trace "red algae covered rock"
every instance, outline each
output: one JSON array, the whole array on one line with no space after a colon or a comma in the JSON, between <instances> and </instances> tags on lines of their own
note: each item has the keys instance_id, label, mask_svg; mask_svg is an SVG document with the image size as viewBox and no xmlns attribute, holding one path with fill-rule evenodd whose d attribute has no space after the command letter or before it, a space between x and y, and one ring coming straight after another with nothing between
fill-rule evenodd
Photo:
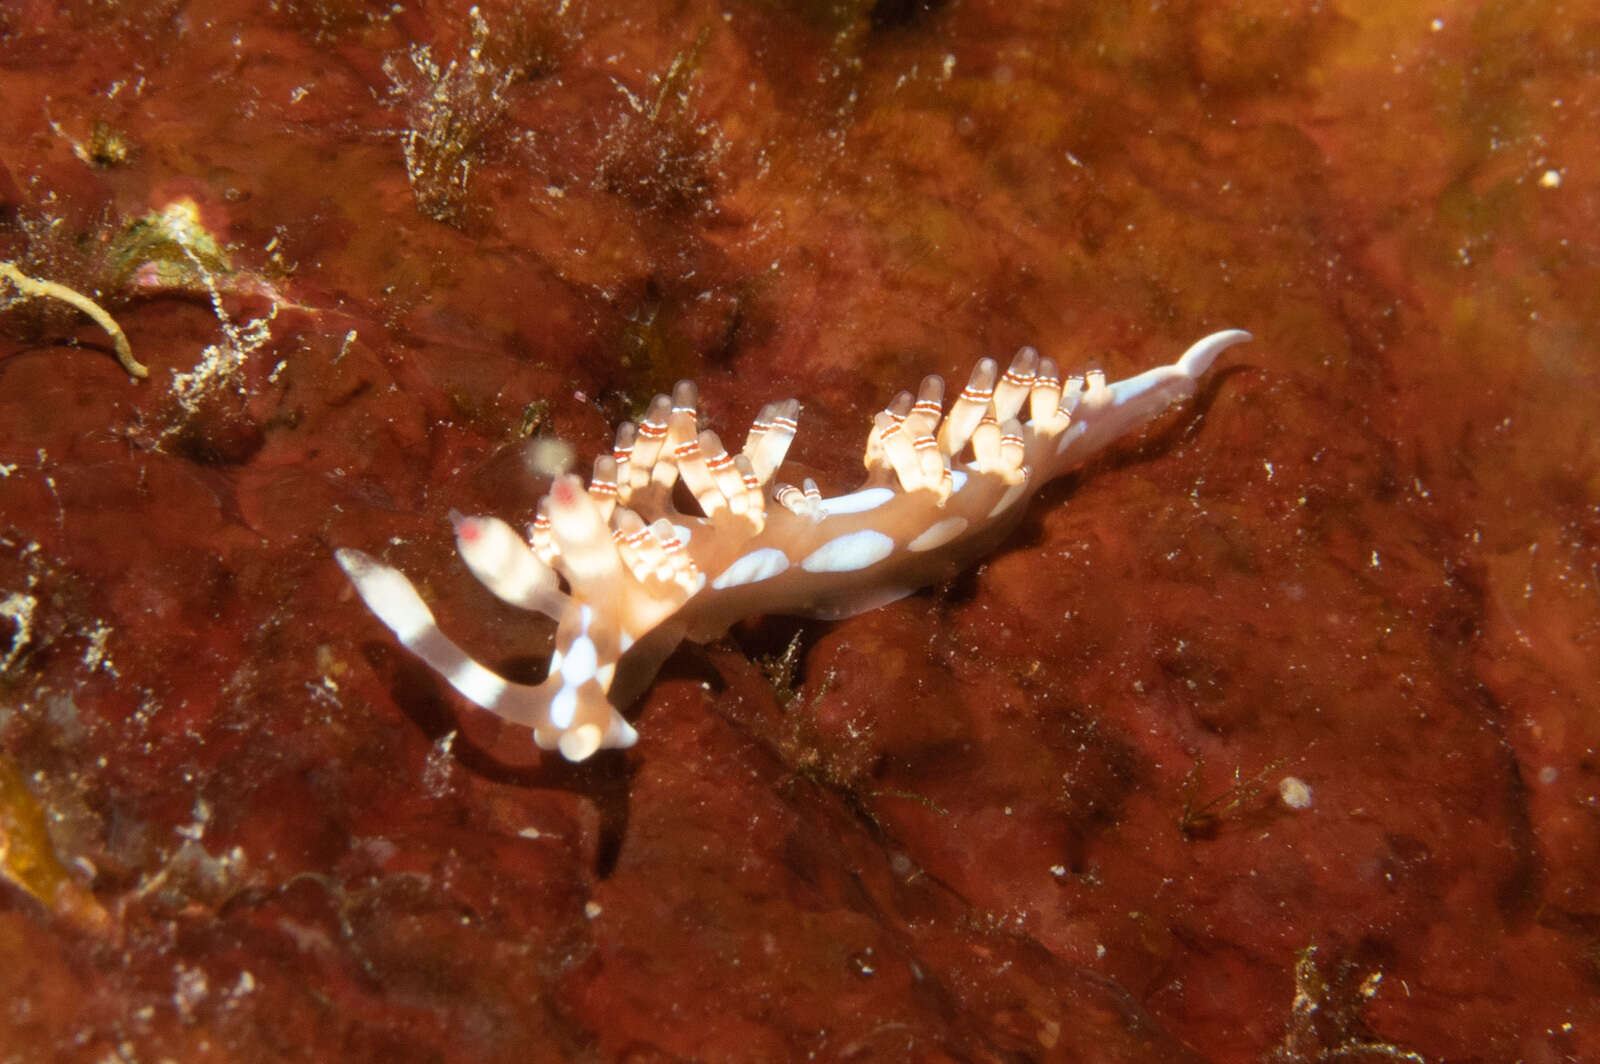
<instances>
[{"instance_id":1,"label":"red algae covered rock","mask_svg":"<svg viewBox=\"0 0 1600 1064\"><path fill-rule=\"evenodd\" d=\"M112 316L150 377L136 384L117 363L114 337L72 305L0 293L0 945L0 1046L19 1060L1046 1060L1593 1059L1597 1050L1600 459L1590 442L1597 324L1595 102L1585 77L1595 25L1572 8L1214 5L1117 9L1065 4L357 4L209 0L195 5L14 5L0 12L0 262L88 296ZM727 432L784 394L804 404L784 479L850 490L873 414L898 390L1031 344L1066 368L1125 377L1228 325L1257 335L1213 368L1193 401L1041 493L987 560L937 587L845 621L750 620L716 643L680 648L628 716L640 743L571 766L464 703L371 621L332 556L358 546L411 576L447 631L513 681L545 675L553 626L495 601L451 550L451 510L527 520L560 465L528 460L530 439L558 436L585 466L655 393L694 377L706 424Z\"/></svg>"}]
</instances>

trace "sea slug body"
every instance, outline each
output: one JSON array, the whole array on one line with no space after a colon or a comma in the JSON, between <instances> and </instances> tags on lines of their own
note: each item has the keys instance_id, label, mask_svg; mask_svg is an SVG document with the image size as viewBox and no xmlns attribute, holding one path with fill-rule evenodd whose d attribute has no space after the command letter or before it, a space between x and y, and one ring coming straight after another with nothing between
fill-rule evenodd
<instances>
[{"instance_id":1,"label":"sea slug body","mask_svg":"<svg viewBox=\"0 0 1600 1064\"><path fill-rule=\"evenodd\" d=\"M652 401L639 425L621 424L612 451L597 458L588 485L572 474L556 478L525 538L499 518L451 516L460 553L472 573L504 602L548 615L558 627L547 680L535 685L512 683L477 662L442 633L407 577L356 549L339 549L335 556L367 605L401 641L469 700L506 720L530 728L538 745L580 762L601 749L632 746L638 734L619 712L642 692L679 641L716 639L735 621L757 613L788 613L837 618L884 604L952 574L995 545L1033 492L1193 392L1198 379L1226 347L1251 339L1247 332L1229 329L1200 339L1175 362L1113 383L1098 371L1062 380L1053 361L1023 347L1003 374L992 359L982 359L947 412L942 379L929 375L915 395L904 391L876 416L865 449L866 482L850 494L825 499L809 479L799 487L773 481L796 431L799 404L792 399L764 406L736 455L697 423L697 392L688 381ZM679 481L698 504L699 515L679 512L671 498Z\"/></svg>"}]
</instances>

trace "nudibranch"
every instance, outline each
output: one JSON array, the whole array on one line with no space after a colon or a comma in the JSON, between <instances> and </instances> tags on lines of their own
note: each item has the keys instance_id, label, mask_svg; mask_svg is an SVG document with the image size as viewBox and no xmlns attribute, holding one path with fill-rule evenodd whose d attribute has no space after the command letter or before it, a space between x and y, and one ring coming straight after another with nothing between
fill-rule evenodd
<instances>
[{"instance_id":1,"label":"nudibranch","mask_svg":"<svg viewBox=\"0 0 1600 1064\"><path fill-rule=\"evenodd\" d=\"M1221 351L1251 336L1231 329L1200 339L1175 362L1112 383L1098 370L1062 380L1053 361L1024 346L1002 373L994 359L981 359L947 412L942 378L928 375L915 395L904 391L875 417L865 448L866 481L851 493L825 498L809 478L798 487L773 481L793 438L800 406L793 398L762 407L739 453L731 455L714 433L699 429L695 385L685 381L652 401L640 423L619 426L612 452L596 457L588 486L574 474L556 477L524 537L498 517L451 515L459 551L469 570L501 600L551 617L557 628L547 679L537 684L513 683L473 659L440 631L430 610L405 575L354 549L335 552L363 601L403 643L472 703L531 731L539 746L580 762L601 749L632 746L638 734L619 712L640 694L681 639L713 640L740 618L767 612L838 618L876 607L952 575L997 544L1036 489L1187 396ZM701 512L683 513L672 499L680 481Z\"/></svg>"}]
</instances>

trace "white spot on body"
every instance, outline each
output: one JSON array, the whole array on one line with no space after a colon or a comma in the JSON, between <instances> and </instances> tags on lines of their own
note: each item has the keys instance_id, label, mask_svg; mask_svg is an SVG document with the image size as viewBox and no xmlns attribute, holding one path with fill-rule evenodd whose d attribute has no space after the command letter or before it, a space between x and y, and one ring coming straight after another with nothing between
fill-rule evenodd
<instances>
[{"instance_id":1,"label":"white spot on body","mask_svg":"<svg viewBox=\"0 0 1600 1064\"><path fill-rule=\"evenodd\" d=\"M596 678L598 664L597 650L588 633L593 617L593 609L587 604L580 606L579 623L579 634L569 643L564 652L559 648L553 653L551 661L551 674L561 676L562 685L550 701L550 724L557 729L568 729L573 723L578 705L577 689Z\"/></svg>"},{"instance_id":2,"label":"white spot on body","mask_svg":"<svg viewBox=\"0 0 1600 1064\"><path fill-rule=\"evenodd\" d=\"M790 562L785 552L779 549L769 547L756 550L739 558L729 565L711 584L715 590L766 580L783 572L789 568Z\"/></svg>"},{"instance_id":3,"label":"white spot on body","mask_svg":"<svg viewBox=\"0 0 1600 1064\"><path fill-rule=\"evenodd\" d=\"M571 643L561 663L560 670L564 685L575 688L595 677L598 663L597 651L593 642L587 635L580 635Z\"/></svg>"},{"instance_id":4,"label":"white spot on body","mask_svg":"<svg viewBox=\"0 0 1600 1064\"><path fill-rule=\"evenodd\" d=\"M867 512L882 505L894 496L895 492L891 488L877 487L863 490L830 499L821 500L820 507L823 515L837 515Z\"/></svg>"},{"instance_id":5,"label":"white spot on body","mask_svg":"<svg viewBox=\"0 0 1600 1064\"><path fill-rule=\"evenodd\" d=\"M894 550L894 540L887 535L872 529L860 529L827 542L807 556L800 564L807 572L850 572L866 568L887 557Z\"/></svg>"},{"instance_id":6,"label":"white spot on body","mask_svg":"<svg viewBox=\"0 0 1600 1064\"><path fill-rule=\"evenodd\" d=\"M551 725L558 729L570 728L574 720L578 702L576 687L563 685L551 699L549 712Z\"/></svg>"},{"instance_id":7,"label":"white spot on body","mask_svg":"<svg viewBox=\"0 0 1600 1064\"><path fill-rule=\"evenodd\" d=\"M908 543L908 549L914 552L921 552L935 549L944 545L959 536L967 528L969 521L964 517L954 516L938 521Z\"/></svg>"}]
</instances>

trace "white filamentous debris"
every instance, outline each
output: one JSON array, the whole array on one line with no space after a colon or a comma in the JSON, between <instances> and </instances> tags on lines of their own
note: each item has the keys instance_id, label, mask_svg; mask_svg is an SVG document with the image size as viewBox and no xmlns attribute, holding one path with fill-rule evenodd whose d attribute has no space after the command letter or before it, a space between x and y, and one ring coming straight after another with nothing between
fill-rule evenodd
<instances>
[{"instance_id":1,"label":"white filamentous debris","mask_svg":"<svg viewBox=\"0 0 1600 1064\"><path fill-rule=\"evenodd\" d=\"M9 648L4 657L0 659L0 674L6 672L13 664L32 638L32 622L39 603L34 596L20 592L12 592L0 599L0 617L10 620L14 627Z\"/></svg>"},{"instance_id":2,"label":"white filamentous debris","mask_svg":"<svg viewBox=\"0 0 1600 1064\"><path fill-rule=\"evenodd\" d=\"M433 745L425 759L422 776L423 789L430 795L436 797L443 797L451 788L454 771L452 751L458 732L453 730L439 738Z\"/></svg>"},{"instance_id":3,"label":"white filamentous debris","mask_svg":"<svg viewBox=\"0 0 1600 1064\"><path fill-rule=\"evenodd\" d=\"M236 324L225 309L217 279L188 245L180 241L178 246L184 251L205 287L223 335L223 341L204 348L199 360L189 372L173 372L171 391L181 407L190 414L195 413L204 399L220 387L232 384L240 396L245 395L245 384L237 378L247 359L271 340L271 325L281 306L275 299L265 316L251 319L241 325ZM162 432L162 440L183 428L181 422Z\"/></svg>"},{"instance_id":4,"label":"white filamentous debris","mask_svg":"<svg viewBox=\"0 0 1600 1064\"><path fill-rule=\"evenodd\" d=\"M113 629L102 621L97 621L93 627L83 633L89 644L86 649L82 660L85 667L91 671L102 669L112 677L120 677L119 673L107 650L107 644Z\"/></svg>"}]
</instances>

